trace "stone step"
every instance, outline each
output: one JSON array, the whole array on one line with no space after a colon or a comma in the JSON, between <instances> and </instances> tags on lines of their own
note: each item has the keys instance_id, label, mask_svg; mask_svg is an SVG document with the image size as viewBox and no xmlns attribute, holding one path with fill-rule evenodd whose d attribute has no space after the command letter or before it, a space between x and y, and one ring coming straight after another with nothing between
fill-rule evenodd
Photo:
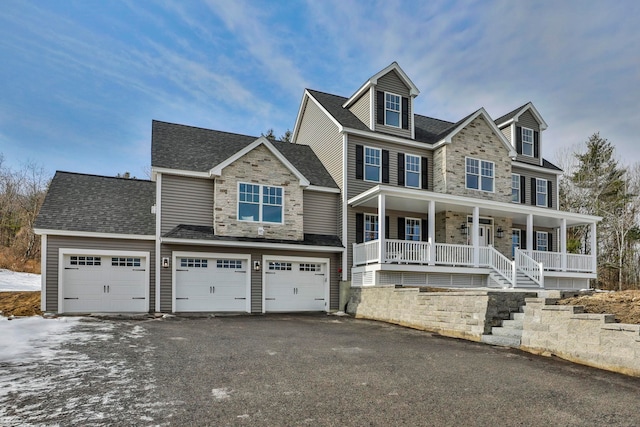
<instances>
[{"instance_id":1,"label":"stone step","mask_svg":"<svg viewBox=\"0 0 640 427\"><path fill-rule=\"evenodd\" d=\"M522 312L512 312L511 315L511 320L525 321L524 320L525 314Z\"/></svg>"},{"instance_id":2,"label":"stone step","mask_svg":"<svg viewBox=\"0 0 640 427\"><path fill-rule=\"evenodd\" d=\"M493 327L492 330L492 335L497 336L515 337L519 339L521 338L522 334L522 329L518 329L501 327Z\"/></svg>"},{"instance_id":3,"label":"stone step","mask_svg":"<svg viewBox=\"0 0 640 427\"><path fill-rule=\"evenodd\" d=\"M481 342L492 345L505 347L520 348L520 338L506 336L486 335L482 335Z\"/></svg>"},{"instance_id":4,"label":"stone step","mask_svg":"<svg viewBox=\"0 0 640 427\"><path fill-rule=\"evenodd\" d=\"M522 330L523 328L523 320L517 320L513 319L515 320L504 320L502 323L502 327L515 329Z\"/></svg>"}]
</instances>

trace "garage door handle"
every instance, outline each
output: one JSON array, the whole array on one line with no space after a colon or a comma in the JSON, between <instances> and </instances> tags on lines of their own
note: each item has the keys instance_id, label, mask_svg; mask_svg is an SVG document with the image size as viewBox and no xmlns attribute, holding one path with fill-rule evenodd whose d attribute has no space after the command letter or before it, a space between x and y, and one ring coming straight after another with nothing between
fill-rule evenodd
<instances>
[{"instance_id":1,"label":"garage door handle","mask_svg":"<svg viewBox=\"0 0 640 427\"><path fill-rule=\"evenodd\" d=\"M190 298L186 297L176 297L176 300L187 300Z\"/></svg>"},{"instance_id":2,"label":"garage door handle","mask_svg":"<svg viewBox=\"0 0 640 427\"><path fill-rule=\"evenodd\" d=\"M274 300L277 298L265 298L265 300Z\"/></svg>"},{"instance_id":3,"label":"garage door handle","mask_svg":"<svg viewBox=\"0 0 640 427\"><path fill-rule=\"evenodd\" d=\"M144 269L133 269L133 271L147 271Z\"/></svg>"},{"instance_id":4,"label":"garage door handle","mask_svg":"<svg viewBox=\"0 0 640 427\"><path fill-rule=\"evenodd\" d=\"M274 272L265 272L265 274L277 274Z\"/></svg>"},{"instance_id":5,"label":"garage door handle","mask_svg":"<svg viewBox=\"0 0 640 427\"><path fill-rule=\"evenodd\" d=\"M147 298L143 297L132 297L132 299L137 300L143 300Z\"/></svg>"},{"instance_id":6,"label":"garage door handle","mask_svg":"<svg viewBox=\"0 0 640 427\"><path fill-rule=\"evenodd\" d=\"M244 271L236 270L235 273L246 273L246 271Z\"/></svg>"},{"instance_id":7,"label":"garage door handle","mask_svg":"<svg viewBox=\"0 0 640 427\"><path fill-rule=\"evenodd\" d=\"M176 271L190 271L187 269L176 269Z\"/></svg>"},{"instance_id":8,"label":"garage door handle","mask_svg":"<svg viewBox=\"0 0 640 427\"><path fill-rule=\"evenodd\" d=\"M324 298L315 298L316 301L324 301Z\"/></svg>"},{"instance_id":9,"label":"garage door handle","mask_svg":"<svg viewBox=\"0 0 640 427\"><path fill-rule=\"evenodd\" d=\"M76 297L65 297L64 300L77 300L80 298Z\"/></svg>"},{"instance_id":10,"label":"garage door handle","mask_svg":"<svg viewBox=\"0 0 640 427\"><path fill-rule=\"evenodd\" d=\"M246 300L246 298L235 298L235 300Z\"/></svg>"},{"instance_id":11,"label":"garage door handle","mask_svg":"<svg viewBox=\"0 0 640 427\"><path fill-rule=\"evenodd\" d=\"M65 270L79 270L79 268L77 267L73 268L75 267L65 267Z\"/></svg>"},{"instance_id":12,"label":"garage door handle","mask_svg":"<svg viewBox=\"0 0 640 427\"><path fill-rule=\"evenodd\" d=\"M319 276L325 276L325 274L323 273L317 273L314 275Z\"/></svg>"}]
</instances>

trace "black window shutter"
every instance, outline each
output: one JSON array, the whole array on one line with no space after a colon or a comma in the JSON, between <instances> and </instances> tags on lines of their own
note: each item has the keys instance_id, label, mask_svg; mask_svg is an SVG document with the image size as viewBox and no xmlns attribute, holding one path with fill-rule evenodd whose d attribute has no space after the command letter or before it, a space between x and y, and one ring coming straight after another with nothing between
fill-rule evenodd
<instances>
[{"instance_id":1,"label":"black window shutter","mask_svg":"<svg viewBox=\"0 0 640 427\"><path fill-rule=\"evenodd\" d=\"M550 252L554 251L553 250L553 234L551 233L547 233L548 237L548 246L547 250Z\"/></svg>"},{"instance_id":2,"label":"black window shutter","mask_svg":"<svg viewBox=\"0 0 640 427\"><path fill-rule=\"evenodd\" d=\"M422 219L421 224L421 240L424 241L428 241L428 224L427 219Z\"/></svg>"},{"instance_id":3,"label":"black window shutter","mask_svg":"<svg viewBox=\"0 0 640 427\"><path fill-rule=\"evenodd\" d=\"M516 150L518 154L522 154L522 128L520 127L516 127Z\"/></svg>"},{"instance_id":4,"label":"black window shutter","mask_svg":"<svg viewBox=\"0 0 640 427\"><path fill-rule=\"evenodd\" d=\"M428 189L428 160L426 157L422 157L421 160L421 173L422 189Z\"/></svg>"},{"instance_id":5,"label":"black window shutter","mask_svg":"<svg viewBox=\"0 0 640 427\"><path fill-rule=\"evenodd\" d=\"M537 250L537 232L534 231L533 234L533 250Z\"/></svg>"},{"instance_id":6,"label":"black window shutter","mask_svg":"<svg viewBox=\"0 0 640 427\"><path fill-rule=\"evenodd\" d=\"M520 202L523 204L527 203L526 202L526 190L525 192L526 186L526 177L522 176L520 176Z\"/></svg>"},{"instance_id":7,"label":"black window shutter","mask_svg":"<svg viewBox=\"0 0 640 427\"><path fill-rule=\"evenodd\" d=\"M398 217L397 226L398 224L398 239L400 240L404 240L405 238L405 218L403 217Z\"/></svg>"},{"instance_id":8,"label":"black window shutter","mask_svg":"<svg viewBox=\"0 0 640 427\"><path fill-rule=\"evenodd\" d=\"M362 145L357 145L355 146L356 152L356 179L363 179L364 161L364 150Z\"/></svg>"},{"instance_id":9,"label":"black window shutter","mask_svg":"<svg viewBox=\"0 0 640 427\"><path fill-rule=\"evenodd\" d=\"M409 129L409 101L407 97L402 97L402 128L405 129Z\"/></svg>"},{"instance_id":10,"label":"black window shutter","mask_svg":"<svg viewBox=\"0 0 640 427\"><path fill-rule=\"evenodd\" d=\"M400 186L404 186L405 184L405 161L404 154L402 153L398 153L398 185Z\"/></svg>"},{"instance_id":11,"label":"black window shutter","mask_svg":"<svg viewBox=\"0 0 640 427\"><path fill-rule=\"evenodd\" d=\"M524 250L528 249L526 247L526 240L527 242L526 235L526 230L521 230L520 237L520 246L519 244L520 249Z\"/></svg>"},{"instance_id":12,"label":"black window shutter","mask_svg":"<svg viewBox=\"0 0 640 427\"><path fill-rule=\"evenodd\" d=\"M364 214L362 213L356 213L356 243L363 243L364 239Z\"/></svg>"},{"instance_id":13,"label":"black window shutter","mask_svg":"<svg viewBox=\"0 0 640 427\"><path fill-rule=\"evenodd\" d=\"M534 157L538 158L539 156L539 133L538 131L534 131Z\"/></svg>"},{"instance_id":14,"label":"black window shutter","mask_svg":"<svg viewBox=\"0 0 640 427\"><path fill-rule=\"evenodd\" d=\"M550 209L553 205L552 200L552 189L553 191L552 181L547 181L547 196L548 206Z\"/></svg>"},{"instance_id":15,"label":"black window shutter","mask_svg":"<svg viewBox=\"0 0 640 427\"><path fill-rule=\"evenodd\" d=\"M384 104L385 100L384 97L384 92L380 91L377 91L377 123L383 125L384 123Z\"/></svg>"},{"instance_id":16,"label":"black window shutter","mask_svg":"<svg viewBox=\"0 0 640 427\"><path fill-rule=\"evenodd\" d=\"M389 151L387 150L382 150L382 182L385 183L389 183Z\"/></svg>"},{"instance_id":17,"label":"black window shutter","mask_svg":"<svg viewBox=\"0 0 640 427\"><path fill-rule=\"evenodd\" d=\"M390 221L389 216L385 216L385 239L389 239L390 231Z\"/></svg>"},{"instance_id":18,"label":"black window shutter","mask_svg":"<svg viewBox=\"0 0 640 427\"><path fill-rule=\"evenodd\" d=\"M531 204L534 206L538 205L536 199L537 193L536 178L531 178Z\"/></svg>"}]
</instances>

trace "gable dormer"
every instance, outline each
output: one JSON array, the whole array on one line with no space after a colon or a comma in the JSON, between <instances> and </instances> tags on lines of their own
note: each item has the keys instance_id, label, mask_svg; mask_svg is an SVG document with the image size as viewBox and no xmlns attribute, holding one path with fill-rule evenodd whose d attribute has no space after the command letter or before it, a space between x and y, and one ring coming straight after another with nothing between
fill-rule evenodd
<instances>
[{"instance_id":1,"label":"gable dormer","mask_svg":"<svg viewBox=\"0 0 640 427\"><path fill-rule=\"evenodd\" d=\"M542 139L541 134L547 127L547 125L533 104L530 102L518 108L496 120L495 122L503 134L516 150L517 154L516 160L523 162L541 166L543 165L542 150Z\"/></svg>"},{"instance_id":2,"label":"gable dormer","mask_svg":"<svg viewBox=\"0 0 640 427\"><path fill-rule=\"evenodd\" d=\"M346 101L343 107L348 109L362 121L371 130L413 139L415 138L415 128L413 120L413 100L420 93L415 85L397 63L393 63L370 78Z\"/></svg>"}]
</instances>

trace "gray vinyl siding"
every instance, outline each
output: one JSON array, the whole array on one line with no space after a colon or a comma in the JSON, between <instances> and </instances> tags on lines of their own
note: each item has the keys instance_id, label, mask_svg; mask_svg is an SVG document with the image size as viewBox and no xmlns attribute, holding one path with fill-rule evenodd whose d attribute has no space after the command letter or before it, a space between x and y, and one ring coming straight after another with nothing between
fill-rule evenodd
<instances>
[{"instance_id":1,"label":"gray vinyl siding","mask_svg":"<svg viewBox=\"0 0 640 427\"><path fill-rule=\"evenodd\" d=\"M371 102L370 91L366 91L350 108L350 111L364 123L367 127L371 127L370 121L371 115Z\"/></svg>"},{"instance_id":2,"label":"gray vinyl siding","mask_svg":"<svg viewBox=\"0 0 640 427\"><path fill-rule=\"evenodd\" d=\"M552 205L551 209L558 209L557 190L558 180L556 175L552 174L548 174L521 169L514 165L512 168L512 174L518 174L525 177L525 186L524 190L525 194L525 205L533 205L531 202L531 193L536 190L531 188L531 178L536 178L545 179L552 182ZM522 187L520 191L523 191Z\"/></svg>"},{"instance_id":3,"label":"gray vinyl siding","mask_svg":"<svg viewBox=\"0 0 640 427\"><path fill-rule=\"evenodd\" d=\"M335 193L319 192L315 191L305 190L303 199L304 209L304 233L331 235L338 235L338 206L340 199L340 195Z\"/></svg>"},{"instance_id":4,"label":"gray vinyl siding","mask_svg":"<svg viewBox=\"0 0 640 427\"><path fill-rule=\"evenodd\" d=\"M161 219L162 221L161 232L163 234L181 224L207 226L213 226L213 207L214 185L213 180L169 175L162 175L161 192Z\"/></svg>"},{"instance_id":5,"label":"gray vinyl siding","mask_svg":"<svg viewBox=\"0 0 640 427\"><path fill-rule=\"evenodd\" d=\"M516 125L516 126L521 127L529 128L536 132L539 132L540 154L542 151L542 132L540 132L540 126L531 112L527 110L520 116ZM540 157L534 157L526 156L519 154L517 156L517 160L520 161L536 165L540 165Z\"/></svg>"},{"instance_id":6,"label":"gray vinyl siding","mask_svg":"<svg viewBox=\"0 0 640 427\"><path fill-rule=\"evenodd\" d=\"M46 311L57 312L59 308L58 305L59 267L59 249L62 248L86 249L88 253L92 250L137 251L149 252L150 256L148 261L149 277L149 311L155 310L155 241L97 238L54 236L49 235L47 238L47 249L46 267Z\"/></svg>"},{"instance_id":7,"label":"gray vinyl siding","mask_svg":"<svg viewBox=\"0 0 640 427\"><path fill-rule=\"evenodd\" d=\"M222 247L211 247L180 245L163 245L161 251L162 257L167 257L171 259L174 251L188 252L217 253L223 254L232 253L251 255L251 267L254 261L262 261L263 255L271 256L275 255L286 259L287 256L306 257L329 258L331 263L329 272L330 276L330 310L337 310L339 299L339 285L340 275L336 272L340 265L340 253L303 252L292 250L283 251L279 250L269 250L250 248ZM161 312L171 312L172 304L172 268L161 269ZM256 271L251 268L251 312L257 314L262 312L262 271Z\"/></svg>"},{"instance_id":8,"label":"gray vinyl siding","mask_svg":"<svg viewBox=\"0 0 640 427\"><path fill-rule=\"evenodd\" d=\"M428 158L428 186L427 190L433 190L433 152L412 147L406 147L399 144L388 143L384 143L350 135L348 139L348 155L347 159L348 175L347 173L348 183L347 190L349 199L381 183L371 182L355 178L356 169L355 146L359 145L383 149L389 151L389 185L398 185L398 153L410 154Z\"/></svg>"},{"instance_id":9,"label":"gray vinyl siding","mask_svg":"<svg viewBox=\"0 0 640 427\"><path fill-rule=\"evenodd\" d=\"M377 106L377 91L387 92L404 97L410 98L410 90L399 77L394 70L379 78L376 87L376 93L374 96L374 106ZM375 130L378 131L395 135L408 138L411 138L411 130L413 117L413 113L411 110L411 102L409 102L409 128L405 129L389 126L377 124L377 110L375 107L374 110Z\"/></svg>"},{"instance_id":10,"label":"gray vinyl siding","mask_svg":"<svg viewBox=\"0 0 640 427\"><path fill-rule=\"evenodd\" d=\"M343 137L338 131L336 124L316 105L314 101L308 100L305 102L304 111L301 113L303 118L296 137L295 143L309 145L325 167L340 189L343 189L343 178L342 174L343 158Z\"/></svg>"}]
</instances>

